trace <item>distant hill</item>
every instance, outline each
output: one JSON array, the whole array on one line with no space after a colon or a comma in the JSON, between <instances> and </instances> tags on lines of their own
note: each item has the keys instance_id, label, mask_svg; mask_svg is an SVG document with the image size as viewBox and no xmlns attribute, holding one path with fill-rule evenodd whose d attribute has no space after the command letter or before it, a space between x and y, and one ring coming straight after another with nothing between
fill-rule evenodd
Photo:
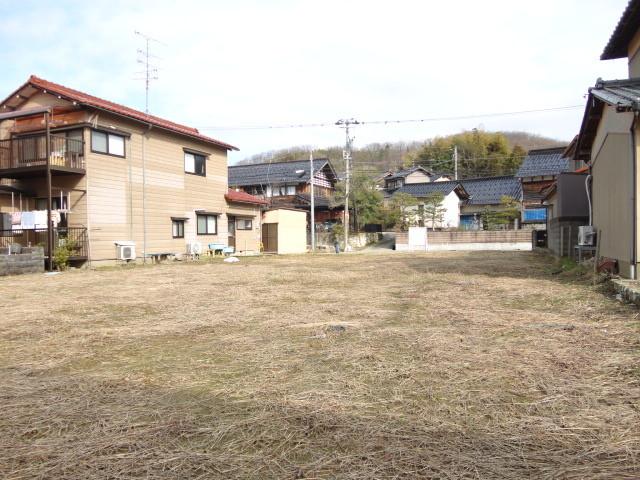
<instances>
[{"instance_id":1,"label":"distant hill","mask_svg":"<svg viewBox=\"0 0 640 480\"><path fill-rule=\"evenodd\" d=\"M472 132L461 133L422 141L404 142L372 143L353 150L353 168L373 177L388 170L396 170L408 165L417 163L432 167L431 162L435 162L441 173L448 173L450 166L447 162L432 160L424 160L429 156L430 149L437 148L443 150L442 146L437 147L433 145L461 144L460 138L470 136ZM478 176L508 174L518 167L524 152L537 148L546 148L566 145L570 142L519 131L507 131L505 132L475 132L476 135L498 137L503 144L501 152L491 152L489 145L489 154L474 153L468 147L462 154L468 168L467 176ZM299 160L308 157L309 146L293 146L288 148L260 153L239 161L237 165ZM339 172L345 170L342 155L343 145L314 149L314 156L329 158ZM482 158L482 167L474 168L474 155ZM510 156L507 168L502 161Z\"/></svg>"}]
</instances>

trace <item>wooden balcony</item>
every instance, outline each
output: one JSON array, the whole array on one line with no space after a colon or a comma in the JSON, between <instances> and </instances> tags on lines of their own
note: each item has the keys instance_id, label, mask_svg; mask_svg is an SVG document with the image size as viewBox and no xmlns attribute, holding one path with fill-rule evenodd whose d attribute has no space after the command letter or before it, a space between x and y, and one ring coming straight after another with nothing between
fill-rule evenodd
<instances>
[{"instance_id":1,"label":"wooden balcony","mask_svg":"<svg viewBox=\"0 0 640 480\"><path fill-rule=\"evenodd\" d=\"M17 178L44 176L47 170L47 158L46 135L0 140L0 177ZM62 136L50 135L50 153L49 157L52 174L85 174L84 141Z\"/></svg>"},{"instance_id":2,"label":"wooden balcony","mask_svg":"<svg viewBox=\"0 0 640 480\"><path fill-rule=\"evenodd\" d=\"M72 261L83 261L88 259L88 249L87 228L83 226L74 226L72 227L58 227L53 229L53 243L54 253L56 247L61 246L66 243L70 243L73 247L70 259ZM49 257L47 242L47 228L36 228L34 229L0 230L0 248L7 248L14 244L18 244L24 247L33 246L42 246L44 249L45 258Z\"/></svg>"}]
</instances>

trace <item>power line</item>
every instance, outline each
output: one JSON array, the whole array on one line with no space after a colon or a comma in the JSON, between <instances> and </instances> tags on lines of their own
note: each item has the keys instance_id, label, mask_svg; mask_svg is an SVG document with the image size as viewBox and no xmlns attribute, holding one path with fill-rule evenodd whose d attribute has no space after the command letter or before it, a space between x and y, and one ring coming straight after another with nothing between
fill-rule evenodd
<instances>
[{"instance_id":1,"label":"power line","mask_svg":"<svg viewBox=\"0 0 640 480\"><path fill-rule=\"evenodd\" d=\"M392 119L382 120L360 121L358 125L387 125L411 123L424 123L444 121L466 120L471 119L521 115L534 113L566 111L576 109L583 109L584 105L572 105L566 106L527 110L466 115L439 117L433 117L414 119ZM331 127L335 126L335 122L316 122L318 123L285 124L277 125L213 126L203 126L197 127L201 130L232 131L230 130L264 130L283 129L306 128L318 128Z\"/></svg>"}]
</instances>

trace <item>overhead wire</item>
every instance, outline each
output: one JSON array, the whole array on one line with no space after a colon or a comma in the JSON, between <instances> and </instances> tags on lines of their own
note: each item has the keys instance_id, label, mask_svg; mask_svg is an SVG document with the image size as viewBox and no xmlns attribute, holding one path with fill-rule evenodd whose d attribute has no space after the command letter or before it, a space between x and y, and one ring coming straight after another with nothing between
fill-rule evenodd
<instances>
[{"instance_id":1,"label":"overhead wire","mask_svg":"<svg viewBox=\"0 0 640 480\"><path fill-rule=\"evenodd\" d=\"M353 124L355 126L378 125L386 125L412 123L423 123L445 121L449 121L519 115L546 112L566 111L585 107L582 105L568 105L570 106L550 107L546 108L504 112L498 112L475 114L452 116L417 118L413 119L388 119L364 121L359 121ZM301 123L265 125L212 126L199 126L198 129L203 130L227 131L236 130L263 130L284 129L307 128L321 128L338 126L332 121L329 122Z\"/></svg>"}]
</instances>

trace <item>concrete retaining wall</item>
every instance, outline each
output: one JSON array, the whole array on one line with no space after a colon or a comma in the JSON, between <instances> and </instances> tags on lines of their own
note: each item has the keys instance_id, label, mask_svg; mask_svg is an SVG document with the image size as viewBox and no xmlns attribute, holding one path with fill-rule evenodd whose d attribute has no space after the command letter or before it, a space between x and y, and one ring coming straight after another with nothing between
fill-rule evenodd
<instances>
[{"instance_id":1,"label":"concrete retaining wall","mask_svg":"<svg viewBox=\"0 0 640 480\"><path fill-rule=\"evenodd\" d=\"M418 227L412 227L409 232L400 232L396 234L396 250L401 251L506 251L524 250L528 251L532 250L532 240L530 231L522 230L494 231L430 231L426 232Z\"/></svg>"},{"instance_id":2,"label":"concrete retaining wall","mask_svg":"<svg viewBox=\"0 0 640 480\"><path fill-rule=\"evenodd\" d=\"M419 248L405 244L396 244L396 250L399 251L460 251L532 251L532 242L517 242L511 243L497 242L495 243L463 243L441 244L430 244L425 247L427 248Z\"/></svg>"},{"instance_id":3,"label":"concrete retaining wall","mask_svg":"<svg viewBox=\"0 0 640 480\"><path fill-rule=\"evenodd\" d=\"M40 273L44 271L44 253L42 247L35 247L31 248L22 248L21 254L2 254L8 252L0 252L0 276L33 273Z\"/></svg>"}]
</instances>

